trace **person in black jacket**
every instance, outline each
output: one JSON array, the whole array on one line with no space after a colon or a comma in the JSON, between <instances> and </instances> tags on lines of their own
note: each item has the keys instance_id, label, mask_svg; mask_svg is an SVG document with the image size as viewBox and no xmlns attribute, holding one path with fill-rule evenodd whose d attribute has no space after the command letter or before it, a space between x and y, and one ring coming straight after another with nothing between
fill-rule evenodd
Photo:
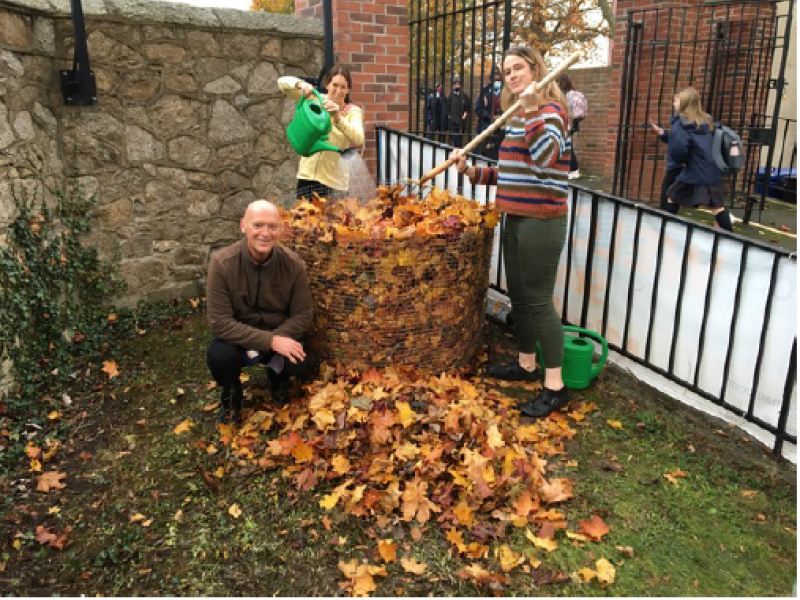
<instances>
[{"instance_id":1,"label":"person in black jacket","mask_svg":"<svg viewBox=\"0 0 800 600\"><path fill-rule=\"evenodd\" d=\"M668 151L666 163L666 172L662 183L660 199L660 209L667 211L667 194L669 189L676 180L683 169L683 165L675 163ZM674 95L673 102L674 115L670 118L670 130L663 129L650 119L649 124L651 128L659 137L661 141L668 144L671 129L680 118L677 114L679 110L679 100L678 93Z\"/></svg>"},{"instance_id":2,"label":"person in black jacket","mask_svg":"<svg viewBox=\"0 0 800 600\"><path fill-rule=\"evenodd\" d=\"M471 104L471 99L461 88L461 82L459 76L454 76L452 83L452 92L447 100L447 109L449 125L449 130L451 134L451 144L456 147L463 147L463 137Z\"/></svg>"},{"instance_id":3,"label":"person in black jacket","mask_svg":"<svg viewBox=\"0 0 800 600\"><path fill-rule=\"evenodd\" d=\"M699 93L691 86L677 94L675 103L678 114L672 123L672 128L668 137L668 165L683 165L682 169L667 191L666 211L677 215L680 205L694 207L702 204L710 207L715 216L716 222L722 228L732 232L732 225L730 215L724 204L725 196L722 181L723 175L713 158L711 149L713 140L714 123L712 118L701 109Z\"/></svg>"}]
</instances>

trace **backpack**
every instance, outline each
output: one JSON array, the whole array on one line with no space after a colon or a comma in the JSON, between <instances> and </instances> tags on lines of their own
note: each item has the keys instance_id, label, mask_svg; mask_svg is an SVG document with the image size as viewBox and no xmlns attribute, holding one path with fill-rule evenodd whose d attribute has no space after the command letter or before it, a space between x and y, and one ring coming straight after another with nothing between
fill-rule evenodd
<instances>
[{"instance_id":1,"label":"backpack","mask_svg":"<svg viewBox=\"0 0 800 600\"><path fill-rule=\"evenodd\" d=\"M735 173L743 168L745 161L745 155L743 151L741 138L737 133L728 127L716 122L712 143L712 155L715 163L723 174Z\"/></svg>"},{"instance_id":2,"label":"backpack","mask_svg":"<svg viewBox=\"0 0 800 600\"><path fill-rule=\"evenodd\" d=\"M576 90L571 90L567 95L568 109L572 116L572 120L582 120L587 116L588 110L588 102L584 94Z\"/></svg>"}]
</instances>

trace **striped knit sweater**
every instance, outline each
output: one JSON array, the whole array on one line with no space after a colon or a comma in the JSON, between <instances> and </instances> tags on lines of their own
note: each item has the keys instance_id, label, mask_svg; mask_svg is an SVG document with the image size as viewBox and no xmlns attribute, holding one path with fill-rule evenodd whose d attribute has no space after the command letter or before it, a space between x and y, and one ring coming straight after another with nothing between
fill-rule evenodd
<instances>
[{"instance_id":1,"label":"striped knit sweater","mask_svg":"<svg viewBox=\"0 0 800 600\"><path fill-rule=\"evenodd\" d=\"M571 140L567 133L568 114L565 108L555 102L540 107L537 111L519 112L509 120L504 140L499 150L497 167L475 167L475 172L471 180L473 184L497 185L496 204L498 209L509 214L542 219L549 219L567 214L568 174L571 155Z\"/></svg>"}]
</instances>

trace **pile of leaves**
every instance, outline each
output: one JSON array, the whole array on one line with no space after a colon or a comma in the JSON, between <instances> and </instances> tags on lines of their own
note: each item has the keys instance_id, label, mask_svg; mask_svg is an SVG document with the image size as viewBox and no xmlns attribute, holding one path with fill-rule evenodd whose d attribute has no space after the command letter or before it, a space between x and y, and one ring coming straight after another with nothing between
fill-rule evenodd
<instances>
[{"instance_id":1,"label":"pile of leaves","mask_svg":"<svg viewBox=\"0 0 800 600\"><path fill-rule=\"evenodd\" d=\"M402 186L379 188L378 196L363 206L354 198L331 201L318 197L302 201L284 216L287 227L287 243L306 261L315 303L315 324L311 342L324 359L339 360L357 369L403 365L438 373L462 365L473 356L479 345L491 259L493 234L499 218L494 208L445 191L433 189L424 199L402 193Z\"/></svg>"},{"instance_id":2,"label":"pile of leaves","mask_svg":"<svg viewBox=\"0 0 800 600\"><path fill-rule=\"evenodd\" d=\"M546 457L564 453L563 443L578 433L573 425L595 408L594 403L576 402L570 414L558 413L531 424L520 424L514 400L480 385L447 375L418 379L390 368L380 372L371 369L363 377L311 384L309 398L276 411L256 410L238 431L220 425L221 439L242 466L254 464L266 469L280 468L299 491L320 490L320 507L374 520L380 528L387 529L402 520L411 526L418 537L432 523L445 532L453 552L469 563L458 575L498 589L505 581L505 574L492 572L476 560L496 558L505 573L521 566L527 570L540 568L539 554L557 549L556 531L567 528L566 515L553 506L572 497L572 482L565 478L548 478ZM356 595L376 589L373 576L386 574L382 567L351 562L338 565L348 579L344 586ZM532 545L530 556L499 544L509 526L523 528ZM567 537L580 541L597 540L609 530L597 516L594 521L582 523L580 533L566 532ZM378 552L385 562L394 562L397 545L390 538L379 541ZM425 565L404 559L404 570L423 573ZM605 584L614 580L606 574Z\"/></svg>"}]
</instances>

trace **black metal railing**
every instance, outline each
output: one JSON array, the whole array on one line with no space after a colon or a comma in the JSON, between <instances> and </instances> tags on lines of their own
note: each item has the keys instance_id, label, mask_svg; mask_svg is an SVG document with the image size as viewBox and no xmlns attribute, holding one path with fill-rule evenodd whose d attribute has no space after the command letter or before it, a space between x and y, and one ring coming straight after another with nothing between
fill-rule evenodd
<instances>
[{"instance_id":1,"label":"black metal railing","mask_svg":"<svg viewBox=\"0 0 800 600\"><path fill-rule=\"evenodd\" d=\"M780 455L785 441L796 445L796 429L788 430L796 409L796 310L797 264L795 255L747 238L687 220L629 200L571 185L568 237L556 290L564 322L599 331L616 352L775 436L773 450ZM379 183L391 183L416 180L446 157L453 148L419 136L378 126L377 135ZM472 186L451 169L438 176L435 184L487 203L493 199L493 190ZM505 294L501 247L496 238L491 271L491 287ZM476 155L470 158L478 164L492 164L488 158ZM504 225L502 219L498 231L501 238Z\"/></svg>"}]
</instances>

